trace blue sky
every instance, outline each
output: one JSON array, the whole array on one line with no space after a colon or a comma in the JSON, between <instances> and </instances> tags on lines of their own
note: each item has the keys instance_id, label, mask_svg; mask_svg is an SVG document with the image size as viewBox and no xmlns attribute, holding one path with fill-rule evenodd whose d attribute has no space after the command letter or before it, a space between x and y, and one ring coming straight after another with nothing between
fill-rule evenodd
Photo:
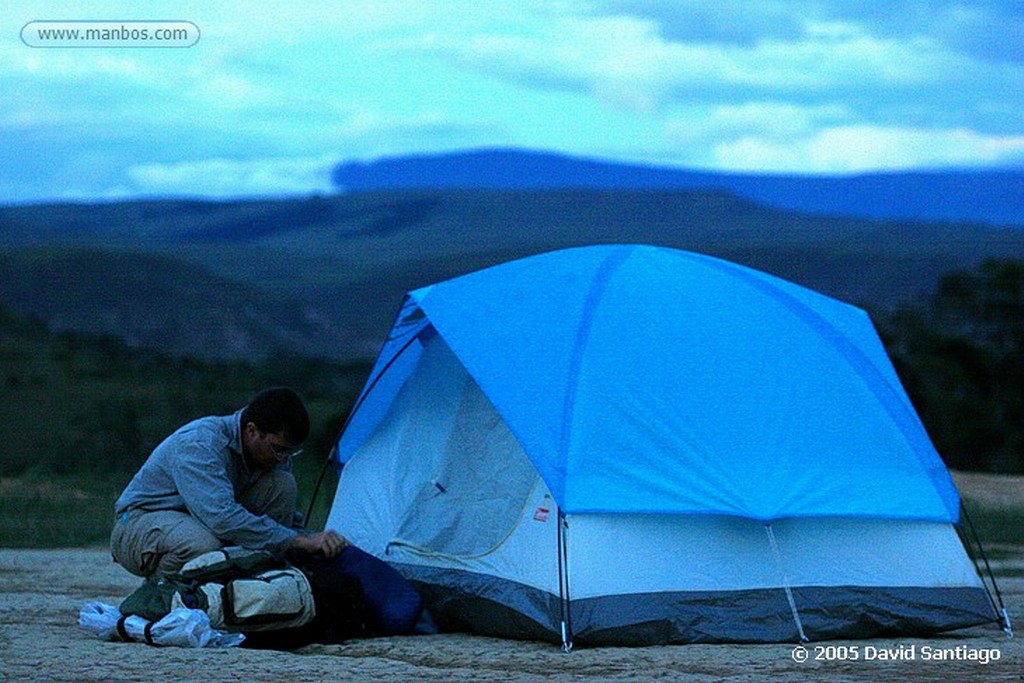
<instances>
[{"instance_id":1,"label":"blue sky","mask_svg":"<svg viewBox=\"0 0 1024 683\"><path fill-rule=\"evenodd\" d=\"M0 202L108 199L142 196L274 196L329 191L329 170L336 162L484 147L519 147L593 157L716 170L840 174L914 168L1024 166L1024 2L909 0L894 3L857 0L717 0L516 0L382 0L329 3L261 1L148 2L8 0L0 22ZM22 43L21 30L31 20L187 20L199 27L202 38L191 48L32 48Z\"/></svg>"}]
</instances>

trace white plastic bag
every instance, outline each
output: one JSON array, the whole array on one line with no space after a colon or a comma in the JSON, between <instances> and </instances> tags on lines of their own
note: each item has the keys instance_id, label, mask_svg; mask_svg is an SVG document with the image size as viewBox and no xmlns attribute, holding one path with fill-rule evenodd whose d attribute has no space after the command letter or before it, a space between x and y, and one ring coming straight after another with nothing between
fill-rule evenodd
<instances>
[{"instance_id":1,"label":"white plastic bag","mask_svg":"<svg viewBox=\"0 0 1024 683\"><path fill-rule=\"evenodd\" d=\"M79 617L79 625L104 640L120 640L117 631L117 623L122 615L115 607L101 602L89 602L81 609Z\"/></svg>"},{"instance_id":2,"label":"white plastic bag","mask_svg":"<svg viewBox=\"0 0 1024 683\"><path fill-rule=\"evenodd\" d=\"M212 628L205 612L196 609L176 608L157 622L150 622L140 616L129 616L123 620L123 635L117 626L123 615L113 606L98 602L90 602L83 607L79 616L79 625L105 640L125 640L125 639L157 645L197 648L210 647L233 647L244 641L244 635L239 633L229 633Z\"/></svg>"}]
</instances>

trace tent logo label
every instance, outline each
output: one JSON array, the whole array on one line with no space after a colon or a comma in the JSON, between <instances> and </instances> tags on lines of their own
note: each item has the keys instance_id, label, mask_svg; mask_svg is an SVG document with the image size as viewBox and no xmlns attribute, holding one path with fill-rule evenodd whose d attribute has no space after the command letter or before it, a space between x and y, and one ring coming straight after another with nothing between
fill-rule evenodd
<instances>
[{"instance_id":1,"label":"tent logo label","mask_svg":"<svg viewBox=\"0 0 1024 683\"><path fill-rule=\"evenodd\" d=\"M550 508L538 507L535 512L533 516L533 520L540 522L547 522L550 514Z\"/></svg>"}]
</instances>

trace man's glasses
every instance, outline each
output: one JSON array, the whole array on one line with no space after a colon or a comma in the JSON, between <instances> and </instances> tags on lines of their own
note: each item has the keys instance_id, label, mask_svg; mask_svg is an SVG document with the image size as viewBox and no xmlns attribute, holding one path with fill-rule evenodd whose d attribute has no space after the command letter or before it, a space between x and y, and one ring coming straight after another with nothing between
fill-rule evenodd
<instances>
[{"instance_id":1,"label":"man's glasses","mask_svg":"<svg viewBox=\"0 0 1024 683\"><path fill-rule=\"evenodd\" d=\"M279 459L294 458L300 455L304 450L300 448L295 449L269 442L269 444L275 457ZM261 431L260 434L262 439L266 440L267 434Z\"/></svg>"}]
</instances>

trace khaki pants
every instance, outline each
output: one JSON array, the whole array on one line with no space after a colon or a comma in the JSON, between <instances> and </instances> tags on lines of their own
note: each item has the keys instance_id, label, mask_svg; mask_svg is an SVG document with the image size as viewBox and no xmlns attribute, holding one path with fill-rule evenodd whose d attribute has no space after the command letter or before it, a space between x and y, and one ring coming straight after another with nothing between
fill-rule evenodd
<instances>
[{"instance_id":1,"label":"khaki pants","mask_svg":"<svg viewBox=\"0 0 1024 683\"><path fill-rule=\"evenodd\" d=\"M226 545L197 520L186 512L171 510L148 511L135 509L119 517L115 522L110 541L112 554L115 561L133 574L147 578L173 574L191 559L203 553L218 549ZM294 526L297 498L297 487L292 473L280 470L268 470L240 495L238 502L253 514L266 515L285 526Z\"/></svg>"}]
</instances>

